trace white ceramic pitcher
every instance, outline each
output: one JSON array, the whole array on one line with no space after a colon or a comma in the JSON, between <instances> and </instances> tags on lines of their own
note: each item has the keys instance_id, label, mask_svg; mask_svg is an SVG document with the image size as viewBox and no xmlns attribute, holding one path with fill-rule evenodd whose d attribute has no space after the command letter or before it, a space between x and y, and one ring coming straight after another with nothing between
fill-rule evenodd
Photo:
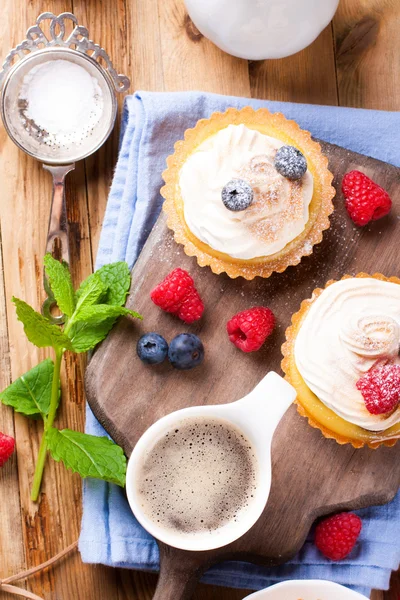
<instances>
[{"instance_id":1,"label":"white ceramic pitcher","mask_svg":"<svg viewBox=\"0 0 400 600\"><path fill-rule=\"evenodd\" d=\"M224 546L234 541L248 531L261 515L268 500L271 484L271 443L276 427L284 414L296 397L296 390L275 372L269 372L249 394L240 400L227 404L190 407L173 412L154 423L140 438L133 451L128 464L126 483L126 490L130 506L137 519L146 530L159 540L171 546L187 550L208 550ZM161 437L184 419L190 417L206 417L222 419L234 425L247 437L254 447L259 473L256 489L250 506L237 522L230 522L211 534L207 531L203 535L183 536L171 529L166 529L158 525L156 520L151 520L144 512L140 503L137 486L138 474L147 454Z\"/></svg>"},{"instance_id":2,"label":"white ceramic pitcher","mask_svg":"<svg viewBox=\"0 0 400 600\"><path fill-rule=\"evenodd\" d=\"M184 0L190 17L201 33L224 51L238 57L255 60L281 58L296 53L313 42L334 16L340 0Z\"/></svg>"}]
</instances>

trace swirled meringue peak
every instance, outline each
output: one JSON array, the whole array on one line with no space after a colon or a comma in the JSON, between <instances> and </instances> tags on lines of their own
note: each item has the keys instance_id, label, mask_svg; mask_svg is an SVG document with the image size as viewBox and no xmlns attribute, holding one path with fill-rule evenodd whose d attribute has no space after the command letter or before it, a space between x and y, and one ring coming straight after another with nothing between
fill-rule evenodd
<instances>
[{"instance_id":1,"label":"swirled meringue peak","mask_svg":"<svg viewBox=\"0 0 400 600\"><path fill-rule=\"evenodd\" d=\"M228 126L202 142L181 167L179 182L186 224L195 236L215 250L238 259L249 259L276 254L303 232L309 217L309 206L313 193L313 177L308 169L300 180L292 181L279 174L274 165L274 159L277 151L285 143L242 125ZM228 182L237 179L244 180L252 187L254 195L251 205L243 211L232 211L227 209L221 199L221 192Z\"/></svg>"},{"instance_id":2,"label":"swirled meringue peak","mask_svg":"<svg viewBox=\"0 0 400 600\"><path fill-rule=\"evenodd\" d=\"M295 342L295 363L302 377L307 385L325 405L341 417L369 431L382 431L400 422L400 406L389 414L373 415L367 409L361 393L355 386L360 377L372 368L388 364L400 364L399 350L400 342L400 284L368 277L344 279L329 286L312 303L305 317Z\"/></svg>"}]
</instances>

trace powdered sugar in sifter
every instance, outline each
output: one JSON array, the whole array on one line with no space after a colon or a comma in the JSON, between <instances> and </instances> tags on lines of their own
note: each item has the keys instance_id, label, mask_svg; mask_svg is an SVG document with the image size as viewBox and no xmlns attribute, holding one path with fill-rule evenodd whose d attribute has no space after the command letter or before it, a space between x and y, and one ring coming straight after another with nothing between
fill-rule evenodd
<instances>
[{"instance_id":1,"label":"powdered sugar in sifter","mask_svg":"<svg viewBox=\"0 0 400 600\"><path fill-rule=\"evenodd\" d=\"M68 227L64 184L66 175L76 167L74 163L94 153L107 139L113 128L117 112L116 92L125 92L130 84L129 78L116 72L108 55L99 45L90 40L88 30L80 24L72 13L63 13L57 16L51 13L43 13L38 18L35 25L29 28L25 39L9 53L0 72L1 102L1 116L8 135L20 149L43 163L43 167L51 173L53 178L53 193L46 248L46 252L53 252L56 239L62 260L69 263ZM45 277L44 286L48 297L42 306L43 313L55 322L61 323L64 316L57 317L51 316L51 309L55 302ZM45 20L50 22L50 34L46 35L43 28ZM72 32L67 36L66 25L72 23Z\"/></svg>"}]
</instances>

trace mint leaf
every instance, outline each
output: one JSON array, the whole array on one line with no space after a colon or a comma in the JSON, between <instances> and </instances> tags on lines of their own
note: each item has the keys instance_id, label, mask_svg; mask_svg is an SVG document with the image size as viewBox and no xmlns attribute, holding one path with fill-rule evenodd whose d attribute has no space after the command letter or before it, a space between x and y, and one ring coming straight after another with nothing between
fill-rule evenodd
<instances>
[{"instance_id":1,"label":"mint leaf","mask_svg":"<svg viewBox=\"0 0 400 600\"><path fill-rule=\"evenodd\" d=\"M69 317L72 315L75 309L75 295L72 283L71 276L68 266L65 262L62 263L52 257L51 254L46 254L44 261L45 271L49 281L52 292L59 308L59 309Z\"/></svg>"},{"instance_id":2,"label":"mint leaf","mask_svg":"<svg viewBox=\"0 0 400 600\"><path fill-rule=\"evenodd\" d=\"M54 365L52 359L46 359L16 380L0 394L0 399L3 404L13 407L15 411L23 414L27 416L47 415L49 411Z\"/></svg>"},{"instance_id":3,"label":"mint leaf","mask_svg":"<svg viewBox=\"0 0 400 600\"><path fill-rule=\"evenodd\" d=\"M72 350L70 341L66 335L62 332L58 326L50 323L44 316L37 312L25 302L13 296L12 300L15 304L18 319L23 323L25 333L29 340L38 347L46 347L50 346L56 348Z\"/></svg>"},{"instance_id":4,"label":"mint leaf","mask_svg":"<svg viewBox=\"0 0 400 600\"><path fill-rule=\"evenodd\" d=\"M105 304L98 304L91 306L84 306L76 313L75 320L78 321L84 321L93 324L97 323L109 318L115 318L119 316L133 316L131 317L142 319L142 316L135 312L124 307Z\"/></svg>"},{"instance_id":5,"label":"mint leaf","mask_svg":"<svg viewBox=\"0 0 400 600\"><path fill-rule=\"evenodd\" d=\"M87 285L94 279L100 280L108 289L106 299L104 299L104 303L111 305L117 305L121 306L125 304L128 291L129 291L131 278L129 268L126 262L118 262L114 263L108 264L102 267L84 281L77 293L78 298Z\"/></svg>"},{"instance_id":6,"label":"mint leaf","mask_svg":"<svg viewBox=\"0 0 400 600\"><path fill-rule=\"evenodd\" d=\"M77 296L78 300L76 309L77 313L83 306L90 306L96 303L100 299L104 298L107 293L107 287L100 278L94 276L94 274L87 279L83 283L77 292Z\"/></svg>"},{"instance_id":7,"label":"mint leaf","mask_svg":"<svg viewBox=\"0 0 400 600\"><path fill-rule=\"evenodd\" d=\"M86 322L77 322L73 324L69 332L69 335L74 352L79 353L86 352L92 349L105 338L115 323L115 318L110 318L98 323L90 324Z\"/></svg>"},{"instance_id":8,"label":"mint leaf","mask_svg":"<svg viewBox=\"0 0 400 600\"><path fill-rule=\"evenodd\" d=\"M126 458L121 448L106 437L98 437L66 429L60 430L51 427L46 434L46 438L49 450L54 460L63 462L67 468L79 474L82 478L91 477L111 482L123 487L126 479Z\"/></svg>"}]
</instances>

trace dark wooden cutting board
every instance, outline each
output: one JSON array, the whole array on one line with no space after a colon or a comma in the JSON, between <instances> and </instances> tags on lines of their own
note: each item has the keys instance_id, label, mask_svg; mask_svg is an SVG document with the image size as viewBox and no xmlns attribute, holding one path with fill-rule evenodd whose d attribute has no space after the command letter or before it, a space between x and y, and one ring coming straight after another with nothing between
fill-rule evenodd
<instances>
[{"instance_id":1,"label":"dark wooden cutting board","mask_svg":"<svg viewBox=\"0 0 400 600\"><path fill-rule=\"evenodd\" d=\"M92 357L86 376L87 399L96 416L113 438L129 455L140 436L154 421L166 414L189 405L232 402L246 395L269 370L280 372L281 351L285 330L303 299L310 296L314 288L324 285L327 280L360 271L399 276L400 184L400 169L322 141L323 151L328 157L337 193L331 227L310 257L304 258L299 265L265 280L258 278L250 282L242 279L232 280L225 275L215 275L207 268L199 268L195 259L187 257L173 239L161 214L132 273L132 285L127 305L143 314L143 323L122 319ZM226 547L208 552L185 552L160 545L162 566L156 597L160 600L189 598L198 578L210 565L227 558L274 565L287 561L300 549L313 521L319 516L343 509L353 509L390 502L400 486L400 443L393 448L355 449L351 445L340 446L335 441L325 439L319 431L311 428L292 405L281 422L274 436L272 451L272 485L270 498L261 518L245 536ZM166 363L153 368L143 365L136 355L136 342L139 336L148 331L158 331L169 341L180 332L188 331L198 334L203 340L206 351L205 363L194 371L178 372ZM343 173L355 168L361 169L389 192L395 204L389 216L362 229L355 227L345 211L340 187ZM205 302L206 312L199 323L188 326L154 306L149 297L150 290L177 265L190 271ZM278 327L261 351L246 356L229 342L225 328L226 321L238 311L260 304L269 306L277 316Z\"/></svg>"}]
</instances>

